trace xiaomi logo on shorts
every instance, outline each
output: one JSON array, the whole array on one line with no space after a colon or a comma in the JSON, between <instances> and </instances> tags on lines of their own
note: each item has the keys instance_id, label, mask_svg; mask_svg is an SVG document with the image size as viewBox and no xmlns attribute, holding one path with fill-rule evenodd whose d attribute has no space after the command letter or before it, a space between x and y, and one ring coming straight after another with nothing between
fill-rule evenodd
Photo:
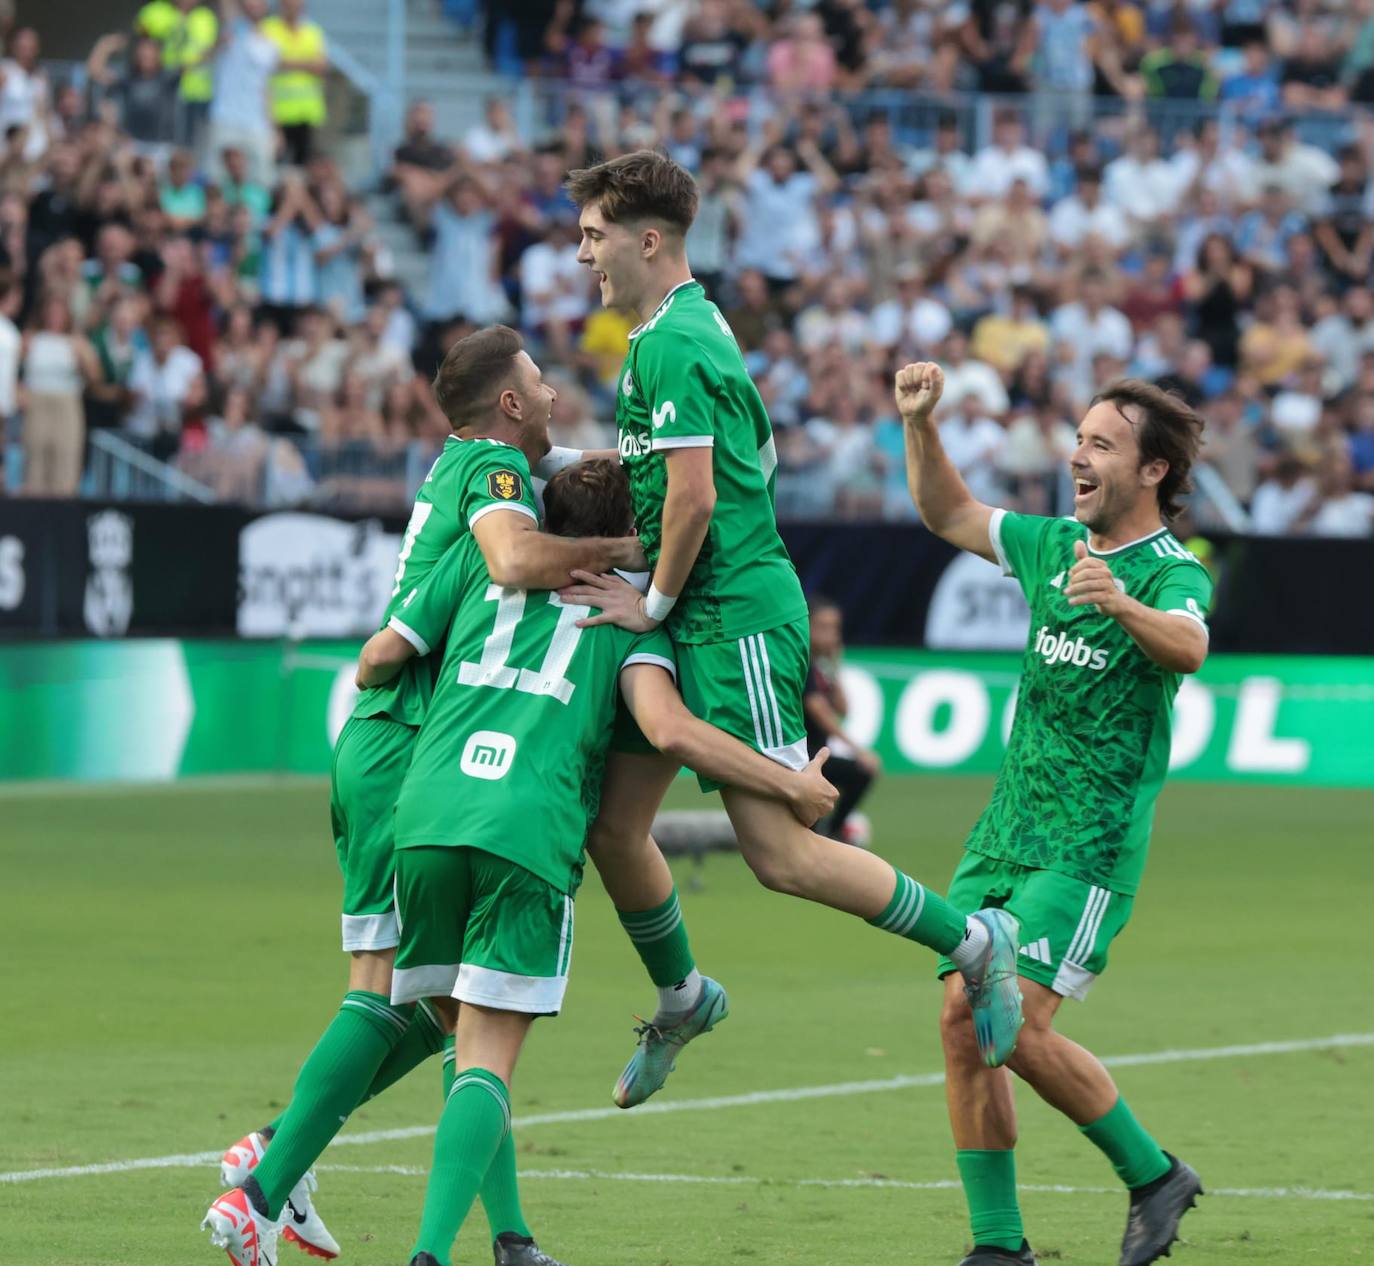
<instances>
[{"instance_id":1,"label":"xiaomi logo on shorts","mask_svg":"<svg viewBox=\"0 0 1374 1266\"><path fill-rule=\"evenodd\" d=\"M511 768L517 745L513 736L500 732L483 730L475 732L468 739L460 759L460 767L463 773L478 779L493 781L503 778Z\"/></svg>"}]
</instances>

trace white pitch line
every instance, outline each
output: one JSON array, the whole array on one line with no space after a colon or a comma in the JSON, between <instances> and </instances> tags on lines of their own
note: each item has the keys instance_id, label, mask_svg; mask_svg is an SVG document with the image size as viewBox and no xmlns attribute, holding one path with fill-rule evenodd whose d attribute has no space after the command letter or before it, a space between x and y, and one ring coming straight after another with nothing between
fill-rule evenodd
<instances>
[{"instance_id":1,"label":"white pitch line","mask_svg":"<svg viewBox=\"0 0 1374 1266\"><path fill-rule=\"evenodd\" d=\"M558 1180L600 1180L667 1184L790 1187L924 1191L945 1191L962 1190L961 1184L954 1180L914 1181L879 1178L828 1179L810 1178L782 1178L736 1175L722 1176L650 1173L623 1173L595 1170L561 1170L520 1170L518 1176L521 1180L543 1179ZM1374 1201L1374 1193L1303 1188L1209 1188L1205 1194L1230 1198L1289 1199L1324 1201ZM1019 1190L1031 1193L1120 1195L1121 1187L1018 1183ZM413 1166L356 1166L327 1164L317 1168L330 1172L379 1175L384 1174L419 1177L427 1175L427 1169Z\"/></svg>"},{"instance_id":2,"label":"white pitch line","mask_svg":"<svg viewBox=\"0 0 1374 1266\"><path fill-rule=\"evenodd\" d=\"M514 1119L515 1128L615 1119L634 1119L672 1113L705 1111L940 1086L945 1081L943 1072L871 1080L751 1092L737 1095L651 1102L630 1110L605 1107L526 1115ZM1342 1048L1374 1046L1374 1032L1220 1047L1170 1050L1104 1057L1102 1062L1110 1067L1131 1067L1310 1052ZM219 1161L222 1152L209 1151L54 1168L0 1172L0 1184L165 1168L190 1168ZM329 1146L333 1147L362 1145L432 1136L434 1124L340 1135Z\"/></svg>"}]
</instances>

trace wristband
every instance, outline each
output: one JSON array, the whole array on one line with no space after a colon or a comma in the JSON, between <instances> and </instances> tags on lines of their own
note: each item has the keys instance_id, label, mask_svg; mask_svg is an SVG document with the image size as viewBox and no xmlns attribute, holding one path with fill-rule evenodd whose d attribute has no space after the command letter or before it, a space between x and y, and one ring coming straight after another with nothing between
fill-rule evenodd
<instances>
[{"instance_id":1,"label":"wristband","mask_svg":"<svg viewBox=\"0 0 1374 1266\"><path fill-rule=\"evenodd\" d=\"M555 446L535 464L532 473L545 480L550 479L561 470L568 466L582 461L584 454L582 450L564 447Z\"/></svg>"},{"instance_id":2,"label":"wristband","mask_svg":"<svg viewBox=\"0 0 1374 1266\"><path fill-rule=\"evenodd\" d=\"M647 617L660 623L665 620L674 607L677 601L677 596L664 595L652 582L644 601L644 609Z\"/></svg>"}]
</instances>

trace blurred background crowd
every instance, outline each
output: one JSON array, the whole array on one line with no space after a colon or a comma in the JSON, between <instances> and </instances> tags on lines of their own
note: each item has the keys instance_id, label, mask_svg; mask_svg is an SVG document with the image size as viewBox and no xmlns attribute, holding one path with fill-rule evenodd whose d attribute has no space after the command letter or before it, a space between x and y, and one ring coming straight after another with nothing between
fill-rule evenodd
<instances>
[{"instance_id":1,"label":"blurred background crowd","mask_svg":"<svg viewBox=\"0 0 1374 1266\"><path fill-rule=\"evenodd\" d=\"M113 468L161 462L201 498L385 512L403 507L448 430L427 385L446 346L471 327L499 320L520 327L559 393L555 442L582 447L612 443L616 379L633 317L599 309L562 181L567 170L643 146L660 146L699 176L702 207L688 243L693 270L725 312L767 405L778 437L780 513L798 517L913 518L890 382L908 359L939 359L947 374L941 428L950 453L979 497L1047 514L1066 510L1064 461L1094 390L1124 373L1164 383L1201 409L1209 426L1193 523L1272 534L1374 535L1374 2L1367 0L547 0L443 0L456 39L480 42L490 66L522 91L490 97L479 121L455 130L424 100L409 104L402 141L374 178L348 178L322 138L330 34L295 0L270 13L261 0L154 0L75 68L46 69L36 36L0 4L0 416L6 429L2 488L15 495L111 494ZM404 285L397 251L423 254L423 267ZM379 234L379 215L405 231Z\"/></svg>"}]
</instances>

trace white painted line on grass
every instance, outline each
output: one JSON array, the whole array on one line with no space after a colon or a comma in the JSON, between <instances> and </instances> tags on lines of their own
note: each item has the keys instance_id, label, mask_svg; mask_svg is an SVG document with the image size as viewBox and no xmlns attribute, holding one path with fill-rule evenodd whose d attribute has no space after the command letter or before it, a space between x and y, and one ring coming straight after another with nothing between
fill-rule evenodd
<instances>
[{"instance_id":1,"label":"white painted line on grass","mask_svg":"<svg viewBox=\"0 0 1374 1266\"><path fill-rule=\"evenodd\" d=\"M929 1191L961 1191L961 1184L956 1180L911 1181L881 1178L822 1179L816 1178L783 1178L730 1175L725 1176L649 1173L623 1173L595 1170L520 1170L520 1180L596 1180L666 1184L811 1188ZM1209 1188L1206 1195L1232 1198L1289 1199L1320 1201L1374 1201L1374 1193L1302 1188ZM363 1166L325 1164L317 1167L322 1171L376 1175L426 1176L428 1171L422 1167L393 1165ZM1024 1184L1017 1184L1023 1192L1070 1195L1095 1194L1117 1196L1122 1194L1122 1187Z\"/></svg>"},{"instance_id":2,"label":"white painted line on grass","mask_svg":"<svg viewBox=\"0 0 1374 1266\"><path fill-rule=\"evenodd\" d=\"M663 1114L713 1110L940 1086L945 1080L942 1072L752 1092L737 1095L651 1102L630 1110L604 1107L526 1115L515 1118L515 1128L596 1121L613 1118L628 1120ZM1341 1048L1374 1046L1374 1032L1210 1048L1180 1049L1103 1057L1103 1064L1115 1067L1146 1066L1311 1052ZM165 1168L186 1168L218 1162L223 1154L219 1150L64 1167L0 1172L0 1184ZM363 1145L432 1136L434 1124L339 1135L330 1147Z\"/></svg>"}]
</instances>

